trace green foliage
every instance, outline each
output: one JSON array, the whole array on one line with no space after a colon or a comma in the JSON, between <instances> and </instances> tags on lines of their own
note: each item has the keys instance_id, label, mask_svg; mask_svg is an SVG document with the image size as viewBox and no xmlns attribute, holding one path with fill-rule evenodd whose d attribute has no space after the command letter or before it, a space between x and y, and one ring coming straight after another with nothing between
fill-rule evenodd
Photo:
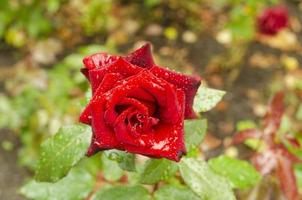
<instances>
[{"instance_id":1,"label":"green foliage","mask_svg":"<svg viewBox=\"0 0 302 200\"><path fill-rule=\"evenodd\" d=\"M114 150L110 150L105 152L110 160L116 161L119 165L120 168L127 171L136 171L135 160L135 155L131 153L123 152L125 151Z\"/></svg>"},{"instance_id":2,"label":"green foliage","mask_svg":"<svg viewBox=\"0 0 302 200\"><path fill-rule=\"evenodd\" d=\"M0 10L1 8L0 17L0 38L4 37L7 43L13 46L17 47L21 47L26 44L27 37L35 38L39 38L50 33L54 26L53 22L49 19L49 14L51 14L55 11L55 7L59 7L60 4L62 4L61 0L48 0L46 4L41 1L31 1L27 2L17 1L13 2L8 0L2 0Z\"/></svg>"},{"instance_id":3,"label":"green foliage","mask_svg":"<svg viewBox=\"0 0 302 200\"><path fill-rule=\"evenodd\" d=\"M118 162L121 169L128 171L136 171L135 162L135 155L130 153L123 152L121 153L122 157L121 155L121 160L119 161Z\"/></svg>"},{"instance_id":4,"label":"green foliage","mask_svg":"<svg viewBox=\"0 0 302 200\"><path fill-rule=\"evenodd\" d=\"M204 138L207 128L207 120L203 119L199 119L197 120L186 120L185 123L185 140L187 151L189 152L197 148L199 148L198 147Z\"/></svg>"},{"instance_id":5,"label":"green foliage","mask_svg":"<svg viewBox=\"0 0 302 200\"><path fill-rule=\"evenodd\" d=\"M105 0L101 1L97 0L93 0L88 3L85 3L81 11L83 15L81 19L81 23L84 28L85 32L89 35L99 32L104 32L112 29L116 27L116 22L113 16L109 14L107 14L111 11L112 7L112 1L110 0Z\"/></svg>"},{"instance_id":6,"label":"green foliage","mask_svg":"<svg viewBox=\"0 0 302 200\"><path fill-rule=\"evenodd\" d=\"M151 200L151 198L147 190L143 187L139 185L134 185L136 186L116 186L110 187L107 189L102 189L101 187L101 191L97 193L96 194L92 199L93 200Z\"/></svg>"},{"instance_id":7,"label":"green foliage","mask_svg":"<svg viewBox=\"0 0 302 200\"><path fill-rule=\"evenodd\" d=\"M300 104L296 113L296 118L301 121L302 121L302 104Z\"/></svg>"},{"instance_id":8,"label":"green foliage","mask_svg":"<svg viewBox=\"0 0 302 200\"><path fill-rule=\"evenodd\" d=\"M18 127L18 124L20 124L20 120L16 112L13 112L13 108L8 97L5 96L0 94L0 128L6 127L7 128L14 129Z\"/></svg>"},{"instance_id":9,"label":"green foliage","mask_svg":"<svg viewBox=\"0 0 302 200\"><path fill-rule=\"evenodd\" d=\"M151 159L147 161L141 174L140 182L144 184L154 184L160 181L165 180L173 176L177 170L177 165L175 162L165 159Z\"/></svg>"},{"instance_id":10,"label":"green foliage","mask_svg":"<svg viewBox=\"0 0 302 200\"><path fill-rule=\"evenodd\" d=\"M66 175L73 166L79 162L79 161L85 154L89 145L91 137L91 133L88 127L77 125L72 126L66 126L61 128L58 133L44 142L41 147L41 155L39 159L35 177L37 181L43 181L54 182L59 180Z\"/></svg>"},{"instance_id":11,"label":"green foliage","mask_svg":"<svg viewBox=\"0 0 302 200\"><path fill-rule=\"evenodd\" d=\"M154 196L154 200L172 200L170 199L177 200L200 200L200 196L199 198L193 191L188 188L184 186L176 185L165 185L155 192Z\"/></svg>"},{"instance_id":12,"label":"green foliage","mask_svg":"<svg viewBox=\"0 0 302 200\"><path fill-rule=\"evenodd\" d=\"M232 31L232 37L236 40L242 40L247 41L245 40L250 40L253 38L255 31L255 27L254 14L248 12L247 9L244 9L244 6L240 7L238 6L233 9L230 14L230 21L226 24L226 28Z\"/></svg>"},{"instance_id":13,"label":"green foliage","mask_svg":"<svg viewBox=\"0 0 302 200\"><path fill-rule=\"evenodd\" d=\"M62 199L67 200L81 200L85 198L91 192L93 188L95 183L95 179L93 175L88 172L85 168L77 167L72 169L68 175L59 181L55 183L37 182L33 180L29 182L21 188L21 194L30 199L39 200L43 199L62 200Z\"/></svg>"},{"instance_id":14,"label":"green foliage","mask_svg":"<svg viewBox=\"0 0 302 200\"><path fill-rule=\"evenodd\" d=\"M248 129L257 128L257 124L254 121L250 120L241 120L237 122L236 125L236 131L239 131L237 132L242 131Z\"/></svg>"},{"instance_id":15,"label":"green foliage","mask_svg":"<svg viewBox=\"0 0 302 200\"><path fill-rule=\"evenodd\" d=\"M294 167L295 174L297 181L299 189L300 188L302 188L302 164L296 164Z\"/></svg>"},{"instance_id":16,"label":"green foliage","mask_svg":"<svg viewBox=\"0 0 302 200\"><path fill-rule=\"evenodd\" d=\"M200 198L210 200L235 200L235 197L233 193L230 185L227 179L219 175L210 168L205 161L199 159L187 158L183 158L179 165L181 175L184 181Z\"/></svg>"},{"instance_id":17,"label":"green foliage","mask_svg":"<svg viewBox=\"0 0 302 200\"><path fill-rule=\"evenodd\" d=\"M203 85L202 84L199 88L195 97L193 107L196 112L205 112L210 110L215 107L218 102L221 101L222 98L225 94L225 92L223 91L209 88Z\"/></svg>"},{"instance_id":18,"label":"green foliage","mask_svg":"<svg viewBox=\"0 0 302 200\"><path fill-rule=\"evenodd\" d=\"M101 158L102 160L104 176L106 180L111 181L115 181L119 180L122 176L123 174L123 170L119 167L118 163L108 158L108 156L104 153Z\"/></svg>"},{"instance_id":19,"label":"green foliage","mask_svg":"<svg viewBox=\"0 0 302 200\"><path fill-rule=\"evenodd\" d=\"M212 159L208 161L209 166L216 172L227 178L230 182L232 187L242 189L251 187L258 183L261 177L260 175L251 164L246 161L244 161L225 156L220 156Z\"/></svg>"}]
</instances>

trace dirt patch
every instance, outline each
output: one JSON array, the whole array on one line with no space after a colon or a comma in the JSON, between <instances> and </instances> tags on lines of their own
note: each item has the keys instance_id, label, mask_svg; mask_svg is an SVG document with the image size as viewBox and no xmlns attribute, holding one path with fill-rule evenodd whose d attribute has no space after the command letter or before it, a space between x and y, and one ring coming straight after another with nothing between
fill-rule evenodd
<instances>
[{"instance_id":1,"label":"dirt patch","mask_svg":"<svg viewBox=\"0 0 302 200\"><path fill-rule=\"evenodd\" d=\"M6 141L10 142L14 145L14 149L10 151L7 151L0 147L0 183L0 199L3 200L23 200L24 198L20 195L18 193L19 187L23 184L25 179L28 175L26 171L22 168L18 166L17 162L18 152L18 146L21 146L20 145L16 136L16 135L11 132L7 130L1 130L0 133L0 140L1 142Z\"/></svg>"}]
</instances>

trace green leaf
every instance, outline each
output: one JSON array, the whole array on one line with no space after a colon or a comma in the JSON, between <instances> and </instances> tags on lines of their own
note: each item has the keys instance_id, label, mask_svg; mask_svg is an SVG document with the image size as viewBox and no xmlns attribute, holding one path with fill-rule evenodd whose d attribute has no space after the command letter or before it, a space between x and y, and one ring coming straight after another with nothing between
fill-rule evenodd
<instances>
[{"instance_id":1,"label":"green leaf","mask_svg":"<svg viewBox=\"0 0 302 200\"><path fill-rule=\"evenodd\" d=\"M108 184L105 183L105 184L100 187L97 192L96 192L91 196L90 200L97 200L101 199L102 196L105 191L113 187L112 185Z\"/></svg>"},{"instance_id":2,"label":"green leaf","mask_svg":"<svg viewBox=\"0 0 302 200\"><path fill-rule=\"evenodd\" d=\"M169 185L165 185L155 192L154 197L155 200L200 200L200 196L199 198L193 191L188 188L183 186Z\"/></svg>"},{"instance_id":3,"label":"green leaf","mask_svg":"<svg viewBox=\"0 0 302 200\"><path fill-rule=\"evenodd\" d=\"M57 134L43 142L41 149L41 153L40 157L38 161L38 166L37 166L35 179L38 181L54 182L58 180L67 175L67 174L72 167L79 162L86 152L90 142L91 134L90 130L87 126L79 125L75 125L73 126L65 126L60 129Z\"/></svg>"},{"instance_id":4,"label":"green leaf","mask_svg":"<svg viewBox=\"0 0 302 200\"><path fill-rule=\"evenodd\" d=\"M116 181L120 179L123 175L123 171L119 166L117 162L112 160L108 158L108 151L107 151L102 154L102 160L104 176L106 180L111 181Z\"/></svg>"},{"instance_id":5,"label":"green leaf","mask_svg":"<svg viewBox=\"0 0 302 200\"><path fill-rule=\"evenodd\" d=\"M300 104L296 113L296 118L301 121L302 121L302 104Z\"/></svg>"},{"instance_id":6,"label":"green leaf","mask_svg":"<svg viewBox=\"0 0 302 200\"><path fill-rule=\"evenodd\" d=\"M125 152L121 152L121 160L118 162L120 167L125 170L128 171L136 171L135 162L135 155L130 153Z\"/></svg>"},{"instance_id":7,"label":"green leaf","mask_svg":"<svg viewBox=\"0 0 302 200\"><path fill-rule=\"evenodd\" d=\"M247 14L247 13L243 8L242 6L234 6L230 13L230 19L226 26L227 29L231 30L233 38L237 41L240 40L248 40L252 39L255 32L254 23L254 18L251 14Z\"/></svg>"},{"instance_id":8,"label":"green leaf","mask_svg":"<svg viewBox=\"0 0 302 200\"><path fill-rule=\"evenodd\" d=\"M169 178L174 175L177 170L177 165L175 162L165 159L151 159L147 161L141 174L140 182L144 184L154 184L160 181L165 180Z\"/></svg>"},{"instance_id":9,"label":"green leaf","mask_svg":"<svg viewBox=\"0 0 302 200\"><path fill-rule=\"evenodd\" d=\"M144 187L137 185L135 186L117 186L111 187L108 189L101 189L101 191L96 194L92 199L93 200L151 200L151 198L148 192Z\"/></svg>"},{"instance_id":10,"label":"green leaf","mask_svg":"<svg viewBox=\"0 0 302 200\"><path fill-rule=\"evenodd\" d=\"M119 165L121 169L128 171L136 171L135 162L135 155L130 153L125 152L125 151L114 150L110 150L105 152L107 156L110 160L116 161Z\"/></svg>"},{"instance_id":11,"label":"green leaf","mask_svg":"<svg viewBox=\"0 0 302 200\"><path fill-rule=\"evenodd\" d=\"M254 186L255 185L260 181L261 177L260 175L252 165L246 161L240 160L225 156L224 157L223 155L216 158L211 159L208 163L211 168L216 172L220 174L229 179L230 182L232 187L242 189Z\"/></svg>"},{"instance_id":12,"label":"green leaf","mask_svg":"<svg viewBox=\"0 0 302 200\"><path fill-rule=\"evenodd\" d=\"M207 127L207 120L203 119L198 119L200 120L186 120L185 123L185 142L188 153L189 152L195 148L199 146L199 145L202 141L203 140L206 133Z\"/></svg>"},{"instance_id":13,"label":"green leaf","mask_svg":"<svg viewBox=\"0 0 302 200\"><path fill-rule=\"evenodd\" d=\"M29 199L39 200L43 199L62 200L62 199L67 200L80 200L85 199L92 190L95 184L95 180L93 176L88 172L84 169L80 168L73 168L70 172L66 177L55 183L45 183L37 182L33 180L29 182L24 186L22 187L20 191L22 195Z\"/></svg>"},{"instance_id":14,"label":"green leaf","mask_svg":"<svg viewBox=\"0 0 302 200\"><path fill-rule=\"evenodd\" d=\"M294 167L295 174L297 181L299 189L300 188L302 188L302 164L296 164Z\"/></svg>"},{"instance_id":15,"label":"green leaf","mask_svg":"<svg viewBox=\"0 0 302 200\"><path fill-rule=\"evenodd\" d=\"M251 120L241 120L237 122L236 125L236 130L237 132L242 131L248 129L258 128L257 127L257 126L255 122Z\"/></svg>"},{"instance_id":16,"label":"green leaf","mask_svg":"<svg viewBox=\"0 0 302 200\"><path fill-rule=\"evenodd\" d=\"M244 142L245 145L254 150L260 152L263 150L265 150L267 147L267 145L263 140L255 138L248 138L250 139L246 139Z\"/></svg>"},{"instance_id":17,"label":"green leaf","mask_svg":"<svg viewBox=\"0 0 302 200\"><path fill-rule=\"evenodd\" d=\"M185 183L199 196L203 199L210 200L236 200L231 187L227 179L219 175L215 172L208 166L206 162L200 159L187 158L183 158L179 165L181 175Z\"/></svg>"},{"instance_id":18,"label":"green leaf","mask_svg":"<svg viewBox=\"0 0 302 200\"><path fill-rule=\"evenodd\" d=\"M285 113L282 117L280 126L278 130L277 134L281 136L287 133L291 130L292 126L292 123L290 118L289 118Z\"/></svg>"},{"instance_id":19,"label":"green leaf","mask_svg":"<svg viewBox=\"0 0 302 200\"><path fill-rule=\"evenodd\" d=\"M216 106L216 105L222 98L225 94L225 92L223 91L209 88L205 87L207 86L201 85L198 90L194 100L193 109L197 112L205 112L210 110Z\"/></svg>"}]
</instances>

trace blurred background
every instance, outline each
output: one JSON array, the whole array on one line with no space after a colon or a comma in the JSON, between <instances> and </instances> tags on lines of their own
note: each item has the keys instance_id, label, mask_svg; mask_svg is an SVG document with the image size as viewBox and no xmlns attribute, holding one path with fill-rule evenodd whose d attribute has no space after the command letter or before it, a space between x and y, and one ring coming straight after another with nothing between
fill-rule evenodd
<instances>
[{"instance_id":1,"label":"blurred background","mask_svg":"<svg viewBox=\"0 0 302 200\"><path fill-rule=\"evenodd\" d=\"M85 104L85 95L88 85L84 77L79 71L84 56L95 52L104 51L111 53L124 54L139 46L145 41L152 42L156 63L188 73L199 73L210 87L227 91L225 98L213 111L206 113L209 123L209 132L201 148L208 158L224 153L248 159L251 153L250 149L244 146L237 148L224 148L224 144L242 127L256 126L266 112L268 99L278 90L283 90L286 94L286 113L282 123L287 131L301 134L302 110L302 6L301 0L192 0L188 1L176 0L148 0L142 1L108 0L0 0L0 7L0 199L20 200L26 198L20 194L20 189L24 183L32 177L41 141L55 133L62 124L76 124L78 115ZM283 5L288 11L288 26L275 34L269 35L260 33L256 22L264 9L276 5ZM261 195L276 195L270 199L278 199L279 190L276 181L262 184ZM301 190L302 182L302 169L300 165L295 171ZM245 199L244 194L238 194L241 199Z\"/></svg>"}]
</instances>

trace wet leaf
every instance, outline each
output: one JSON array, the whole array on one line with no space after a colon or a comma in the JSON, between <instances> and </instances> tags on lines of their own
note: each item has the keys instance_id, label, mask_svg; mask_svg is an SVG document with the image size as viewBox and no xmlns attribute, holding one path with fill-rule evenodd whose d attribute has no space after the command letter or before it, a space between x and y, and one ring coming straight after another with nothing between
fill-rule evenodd
<instances>
[{"instance_id":1,"label":"wet leaf","mask_svg":"<svg viewBox=\"0 0 302 200\"><path fill-rule=\"evenodd\" d=\"M136 171L135 162L135 156L134 154L123 151L115 150L108 150L110 151L106 151L107 157L111 160L116 161L119 165L120 168L127 171Z\"/></svg>"},{"instance_id":2,"label":"wet leaf","mask_svg":"<svg viewBox=\"0 0 302 200\"><path fill-rule=\"evenodd\" d=\"M70 169L84 156L90 143L91 133L89 128L85 126L81 125L74 125L72 126L65 126L60 129L57 134L50 138L45 141L41 146L41 153L40 157L38 161L38 166L37 166L35 179L38 181L55 182L67 175Z\"/></svg>"},{"instance_id":3,"label":"wet leaf","mask_svg":"<svg viewBox=\"0 0 302 200\"><path fill-rule=\"evenodd\" d=\"M212 200L236 200L230 185L227 179L219 175L215 172L208 166L206 162L200 159L187 158L183 158L179 165L181 175L185 183L199 196L203 199Z\"/></svg>"},{"instance_id":4,"label":"wet leaf","mask_svg":"<svg viewBox=\"0 0 302 200\"><path fill-rule=\"evenodd\" d=\"M199 145L203 140L206 133L207 127L207 120L203 119L198 119L200 120L186 120L185 123L185 141L186 147L188 152L195 148L199 146Z\"/></svg>"},{"instance_id":5,"label":"wet leaf","mask_svg":"<svg viewBox=\"0 0 302 200\"><path fill-rule=\"evenodd\" d=\"M222 98L225 94L225 92L223 91L209 88L205 87L207 86L201 85L198 90L194 100L193 109L197 112L205 112L210 110L216 106L216 105Z\"/></svg>"},{"instance_id":6,"label":"wet leaf","mask_svg":"<svg viewBox=\"0 0 302 200\"><path fill-rule=\"evenodd\" d=\"M110 159L108 157L105 153L102 154L102 158L103 170L105 179L111 181L115 181L119 180L122 176L123 175L123 171L119 166L117 162Z\"/></svg>"},{"instance_id":7,"label":"wet leaf","mask_svg":"<svg viewBox=\"0 0 302 200\"><path fill-rule=\"evenodd\" d=\"M223 155L216 158L210 159L208 162L209 166L216 172L222 175L227 178L230 182L232 187L242 189L251 187L258 183L260 179L260 175L252 165L246 161L240 160L225 156L224 157Z\"/></svg>"},{"instance_id":8,"label":"wet leaf","mask_svg":"<svg viewBox=\"0 0 302 200\"><path fill-rule=\"evenodd\" d=\"M141 174L140 182L144 184L154 184L160 181L165 180L169 178L174 175L177 170L177 165L175 162L165 159L151 159L146 162L143 170Z\"/></svg>"},{"instance_id":9,"label":"wet leaf","mask_svg":"<svg viewBox=\"0 0 302 200\"><path fill-rule=\"evenodd\" d=\"M160 189L155 192L154 197L155 200L195 200L200 200L200 197L196 195L193 191L186 187L178 185L166 185L161 187L160 188Z\"/></svg>"},{"instance_id":10,"label":"wet leaf","mask_svg":"<svg viewBox=\"0 0 302 200\"><path fill-rule=\"evenodd\" d=\"M133 186L118 186L110 187L107 189L102 189L101 187L101 191L96 194L92 199L93 200L151 200L151 198L147 190L142 186L137 185Z\"/></svg>"},{"instance_id":11,"label":"wet leaf","mask_svg":"<svg viewBox=\"0 0 302 200\"><path fill-rule=\"evenodd\" d=\"M135 155L130 153L122 152L122 157L121 161L118 162L120 167L125 170L130 171L136 171L135 162Z\"/></svg>"},{"instance_id":12,"label":"wet leaf","mask_svg":"<svg viewBox=\"0 0 302 200\"><path fill-rule=\"evenodd\" d=\"M29 199L39 200L44 199L50 199L57 200L61 199L68 200L81 200L87 197L92 190L95 182L94 178L87 170L79 168L73 168L70 172L66 177L55 183L45 183L37 182L33 180L29 182L21 188L20 193Z\"/></svg>"}]
</instances>

